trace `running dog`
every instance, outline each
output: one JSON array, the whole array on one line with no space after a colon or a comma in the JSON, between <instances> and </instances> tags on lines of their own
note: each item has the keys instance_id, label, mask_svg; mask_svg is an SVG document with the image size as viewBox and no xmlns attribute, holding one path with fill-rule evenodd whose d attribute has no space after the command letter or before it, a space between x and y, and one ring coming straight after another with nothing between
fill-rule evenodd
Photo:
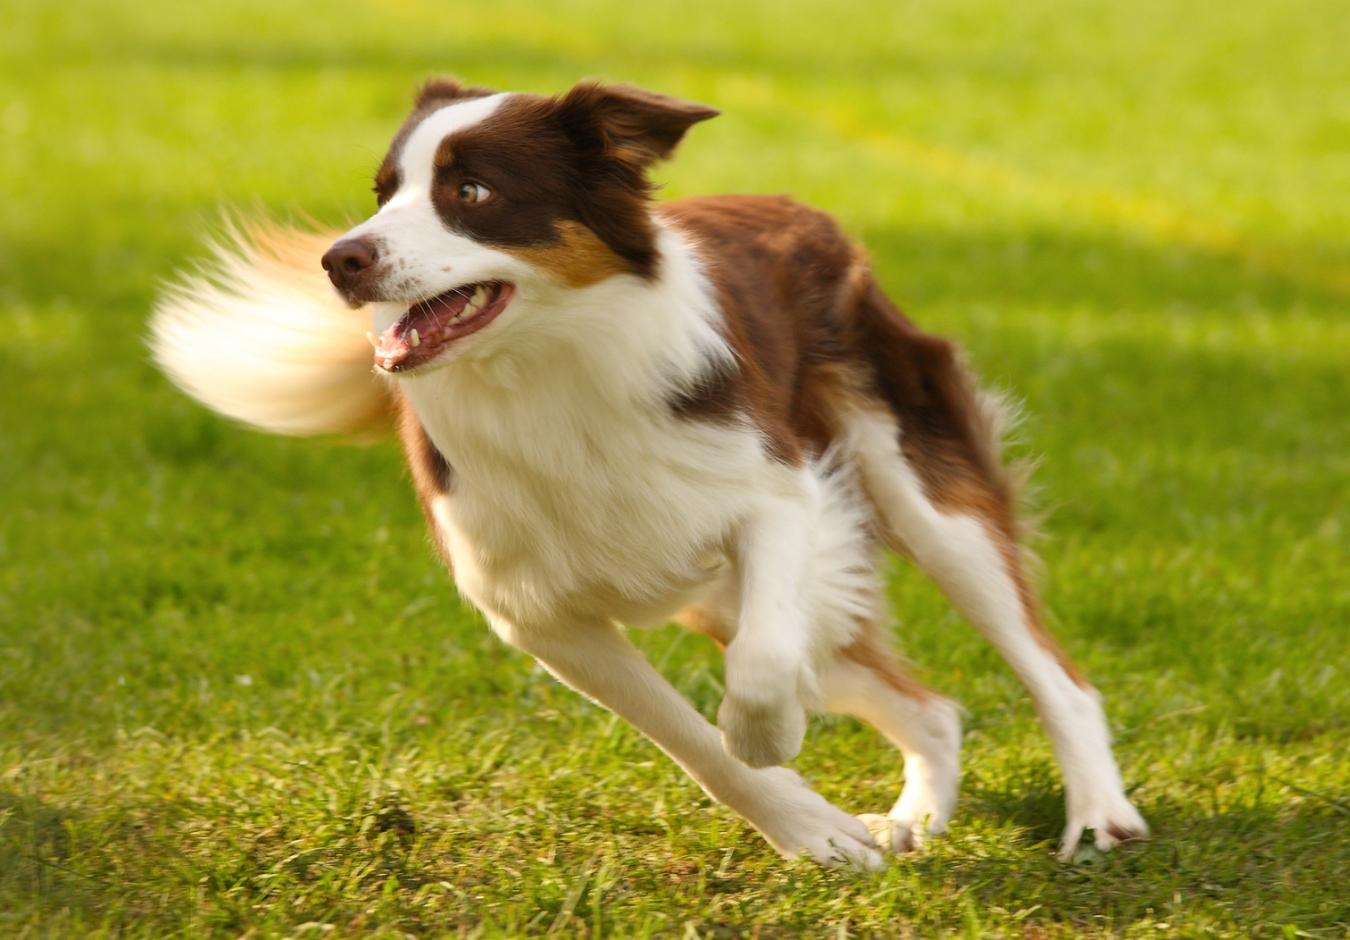
<instances>
[{"instance_id":1,"label":"running dog","mask_svg":"<svg viewBox=\"0 0 1350 940\"><path fill-rule=\"evenodd\" d=\"M885 296L863 254L827 215L782 197L721 195L655 203L646 173L715 109L624 86L583 83L556 97L492 91L437 79L424 85L374 177L378 211L338 238L258 226L217 248L214 264L166 292L152 320L152 351L175 383L217 412L277 433L353 435L396 424L433 540L460 590L502 639L533 656L558 679L634 724L718 801L743 815L781 854L869 868L945 829L957 801L960 725L956 705L916 682L890 650L880 564L885 548L909 556L999 650L1031 693L1064 775L1068 812L1061 853L1070 857L1087 829L1100 849L1148 832L1124 791L1098 694L1045 630L1020 547L1014 482L1000 455L1001 404L977 387L951 343L921 331ZM845 712L871 723L903 753L905 785L889 814L855 816L829 803L784 765L800 751L809 711ZM629 643L621 630L674 620L711 636L725 649L725 696L712 726Z\"/></svg>"}]
</instances>

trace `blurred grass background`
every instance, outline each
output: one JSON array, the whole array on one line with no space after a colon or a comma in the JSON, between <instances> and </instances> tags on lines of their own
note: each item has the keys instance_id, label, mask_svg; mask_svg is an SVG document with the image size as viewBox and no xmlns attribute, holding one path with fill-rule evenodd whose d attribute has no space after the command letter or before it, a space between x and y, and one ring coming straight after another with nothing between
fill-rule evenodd
<instances>
[{"instance_id":1,"label":"blurred grass background","mask_svg":"<svg viewBox=\"0 0 1350 940\"><path fill-rule=\"evenodd\" d=\"M0 685L0 932L13 935L564 934L615 935L1204 934L1345 936L1350 784L1345 496L1350 460L1346 365L1350 347L1350 7L1338 0L954 2L528 3L23 2L0 4ZM1066 867L1051 857L1063 810L1050 752L1014 679L928 585L897 563L892 584L899 634L927 678L968 705L967 776L952 835L874 878L785 864L627 727L552 683L460 607L432 553L393 445L360 450L270 438L227 425L176 394L148 364L141 337L158 281L197 257L224 206L344 223L370 211L369 177L419 80L434 72L510 90L559 91L583 76L635 82L722 108L661 174L668 194L786 191L835 213L872 251L887 287L922 324L962 340L985 377L1027 400L1023 450L1045 457L1037 478L1051 513L1046 590L1059 634L1107 695L1125 776L1156 831L1155 841ZM831 798L856 811L883 811L900 787L899 759L866 728L824 718L797 764ZM708 715L720 699L720 662L705 641L667 630L637 639Z\"/></svg>"}]
</instances>

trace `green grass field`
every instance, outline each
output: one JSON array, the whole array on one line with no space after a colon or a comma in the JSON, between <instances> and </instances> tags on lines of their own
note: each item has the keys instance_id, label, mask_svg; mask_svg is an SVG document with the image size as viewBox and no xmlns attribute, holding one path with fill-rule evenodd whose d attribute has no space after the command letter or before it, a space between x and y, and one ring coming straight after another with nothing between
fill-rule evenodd
<instances>
[{"instance_id":1,"label":"green grass field","mask_svg":"<svg viewBox=\"0 0 1350 940\"><path fill-rule=\"evenodd\" d=\"M0 935L570 935L763 936L1177 934L1344 937L1350 928L1350 580L1347 576L1346 483L1350 476L1350 57L1350 8L1338 0L1055 2L645 4L571 0L548 10L527 3L42 2L0 2L0 598ZM726 191L789 192L836 213L871 248L886 286L922 324L961 339L988 380L1026 399L1023 452L1038 454L1049 536L1040 546L1056 631L1106 695L1125 776L1155 840L1066 866L1053 859L1063 800L1048 746L1013 676L924 581L897 561L891 585L900 639L928 680L969 707L963 800L949 837L871 877L786 863L629 728L556 684L461 607L432 552L393 444L364 449L267 437L226 424L177 394L149 364L141 340L157 282L194 258L226 205L343 223L371 209L368 179L418 80L439 71L498 87L555 92L581 76L633 81L723 108L661 173L668 195ZM796 766L853 812L884 811L900 787L899 758L868 729L841 719L819 719ZM710 643L670 628L637 640L707 715L720 701L720 661Z\"/></svg>"}]
</instances>

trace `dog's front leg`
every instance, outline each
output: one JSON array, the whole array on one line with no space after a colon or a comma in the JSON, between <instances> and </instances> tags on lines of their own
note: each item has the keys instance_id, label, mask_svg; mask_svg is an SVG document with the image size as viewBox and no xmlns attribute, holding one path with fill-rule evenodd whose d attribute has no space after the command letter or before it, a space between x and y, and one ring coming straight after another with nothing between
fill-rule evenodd
<instances>
[{"instance_id":1,"label":"dog's front leg","mask_svg":"<svg viewBox=\"0 0 1350 940\"><path fill-rule=\"evenodd\" d=\"M865 825L811 790L795 772L779 767L752 769L724 753L717 731L646 660L611 623L584 623L539 630L495 621L494 628L506 640L530 654L562 682L629 721L686 770L711 797L743 815L786 858L805 853L821 864L847 863L866 868L878 868L884 861Z\"/></svg>"},{"instance_id":2,"label":"dog's front leg","mask_svg":"<svg viewBox=\"0 0 1350 940\"><path fill-rule=\"evenodd\" d=\"M799 754L808 720L802 703L810 626L803 608L801 593L809 554L809 538L812 521L812 486L801 497L766 500L745 519L736 539L734 556L740 581L740 608L735 635L725 650L725 696L717 716L726 751L750 766L763 767L783 764Z\"/></svg>"}]
</instances>

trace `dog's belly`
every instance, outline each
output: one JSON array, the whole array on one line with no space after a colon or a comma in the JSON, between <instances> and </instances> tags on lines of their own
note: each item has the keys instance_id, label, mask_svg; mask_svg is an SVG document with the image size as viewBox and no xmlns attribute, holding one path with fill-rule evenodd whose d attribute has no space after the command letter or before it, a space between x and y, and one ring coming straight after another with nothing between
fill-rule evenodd
<instances>
[{"instance_id":1,"label":"dog's belly","mask_svg":"<svg viewBox=\"0 0 1350 940\"><path fill-rule=\"evenodd\" d=\"M728 565L722 542L733 516L712 506L688 514L676 525L674 507L652 505L649 489L646 499L621 499L600 503L561 494L536 503L519 492L505 500L501 493L477 493L470 487L457 487L454 494L438 498L433 505L436 533L450 556L459 591L491 618L542 627L565 621L613 620L639 627L662 624L684 607L700 599L724 575Z\"/></svg>"}]
</instances>

